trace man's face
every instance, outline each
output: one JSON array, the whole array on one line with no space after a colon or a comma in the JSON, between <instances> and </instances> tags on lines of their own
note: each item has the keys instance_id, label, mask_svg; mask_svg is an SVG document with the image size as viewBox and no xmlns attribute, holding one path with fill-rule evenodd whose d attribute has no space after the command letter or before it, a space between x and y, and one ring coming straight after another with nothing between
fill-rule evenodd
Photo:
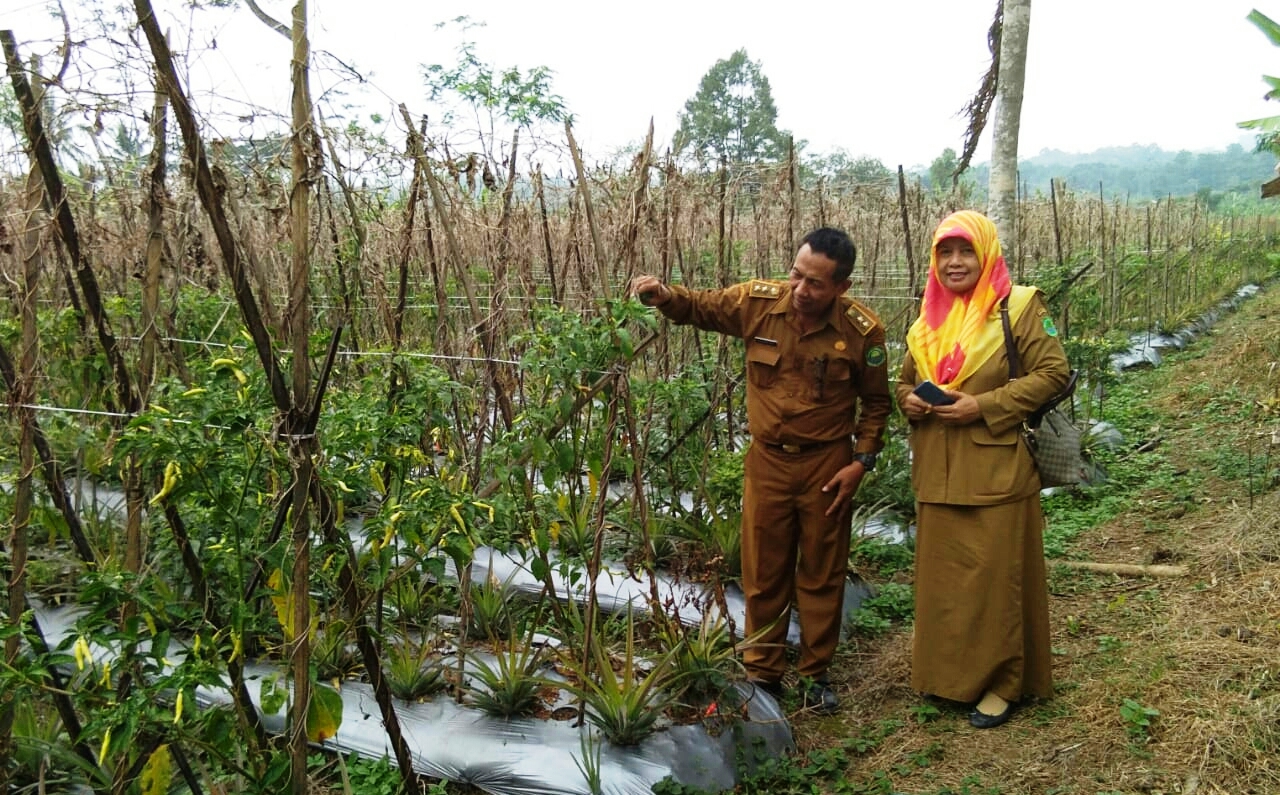
<instances>
[{"instance_id":1,"label":"man's face","mask_svg":"<svg viewBox=\"0 0 1280 795\"><path fill-rule=\"evenodd\" d=\"M941 284L953 292L962 295L974 289L981 276L982 266L974 247L970 241L959 237L948 237L938 242L936 247L937 277Z\"/></svg>"},{"instance_id":2,"label":"man's face","mask_svg":"<svg viewBox=\"0 0 1280 795\"><path fill-rule=\"evenodd\" d=\"M834 281L836 262L824 254L814 252L806 243L798 252L789 275L789 280L792 291L791 302L797 313L805 317L816 318L823 316L827 313L833 301L850 287L851 280Z\"/></svg>"}]
</instances>

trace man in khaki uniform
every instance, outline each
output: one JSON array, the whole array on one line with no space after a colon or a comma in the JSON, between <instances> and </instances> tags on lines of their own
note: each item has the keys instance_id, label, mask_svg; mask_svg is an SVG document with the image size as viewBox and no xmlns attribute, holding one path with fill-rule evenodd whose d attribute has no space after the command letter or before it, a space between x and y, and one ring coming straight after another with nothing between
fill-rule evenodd
<instances>
[{"instance_id":1,"label":"man in khaki uniform","mask_svg":"<svg viewBox=\"0 0 1280 795\"><path fill-rule=\"evenodd\" d=\"M768 626L759 644L745 651L744 662L749 679L778 697L785 668L784 643L794 597L801 633L798 673L804 684L804 705L828 714L839 706L827 675L839 638L850 544L851 501L865 473L874 467L892 405L888 386L884 328L872 311L846 296L857 252L846 233L822 227L804 237L786 282L756 280L719 290L694 291L644 275L633 280L631 292L675 322L742 338L746 342L748 422L753 441L746 455L742 531L742 562L748 636Z\"/></svg>"}]
</instances>

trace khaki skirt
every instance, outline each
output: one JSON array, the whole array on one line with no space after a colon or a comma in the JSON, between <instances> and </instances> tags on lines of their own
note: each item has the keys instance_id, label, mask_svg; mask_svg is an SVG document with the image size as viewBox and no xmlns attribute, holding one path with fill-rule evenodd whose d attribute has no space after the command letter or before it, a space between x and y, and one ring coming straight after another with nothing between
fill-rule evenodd
<instances>
[{"instance_id":1,"label":"khaki skirt","mask_svg":"<svg viewBox=\"0 0 1280 795\"><path fill-rule=\"evenodd\" d=\"M1052 695L1051 658L1047 587L1043 549L1043 517L1038 493L1017 503L983 506L918 503L915 566L915 614L912 665L912 686L917 691L965 703L976 703L988 689L1010 702L1027 696L1048 697Z\"/></svg>"}]
</instances>

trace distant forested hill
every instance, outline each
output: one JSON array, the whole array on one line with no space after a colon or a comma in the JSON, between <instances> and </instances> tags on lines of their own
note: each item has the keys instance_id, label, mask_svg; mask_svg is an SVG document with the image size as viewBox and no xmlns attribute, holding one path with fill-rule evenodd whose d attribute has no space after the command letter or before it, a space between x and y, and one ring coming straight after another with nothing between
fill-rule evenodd
<instances>
[{"instance_id":1,"label":"distant forested hill","mask_svg":"<svg viewBox=\"0 0 1280 795\"><path fill-rule=\"evenodd\" d=\"M1261 184L1274 176L1277 158L1269 153L1256 153L1234 144L1219 152L1169 152L1153 146L1110 147L1082 155L1047 149L1020 162L1019 178L1029 194L1049 194L1051 179L1063 180L1071 191L1096 193L1100 188L1109 197L1144 199L1197 194L1214 206L1229 194L1251 198L1258 198ZM984 163L967 174L977 186L986 186L989 166Z\"/></svg>"}]
</instances>

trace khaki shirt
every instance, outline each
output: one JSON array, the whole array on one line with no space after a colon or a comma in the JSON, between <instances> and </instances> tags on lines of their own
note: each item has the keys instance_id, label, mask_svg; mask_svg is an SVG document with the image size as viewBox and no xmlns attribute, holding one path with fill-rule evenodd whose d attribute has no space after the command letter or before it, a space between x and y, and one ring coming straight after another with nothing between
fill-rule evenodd
<instances>
[{"instance_id":1,"label":"khaki shirt","mask_svg":"<svg viewBox=\"0 0 1280 795\"><path fill-rule=\"evenodd\" d=\"M967 425L947 425L932 415L911 423L912 483L918 502L958 505L989 505L1018 501L1038 492L1041 486L1038 473L1020 434L1021 424L1031 413L1066 385L1071 370L1044 300L1038 293L1012 328L1024 375L1009 382L1008 358L1003 346L955 389L976 397L982 418ZM919 381L913 357L907 353L895 390L900 404ZM998 307L986 321L999 330L1001 323Z\"/></svg>"},{"instance_id":2,"label":"khaki shirt","mask_svg":"<svg viewBox=\"0 0 1280 795\"><path fill-rule=\"evenodd\" d=\"M785 282L755 280L719 290L692 291L680 286L669 286L672 296L659 310L674 322L742 338L746 343L748 423L753 438L767 444L811 444L855 437L855 453L877 453L883 446L883 434L892 405L888 384L884 328L873 312L850 298L837 297L824 324L801 336L790 299L790 285Z\"/></svg>"}]
</instances>

